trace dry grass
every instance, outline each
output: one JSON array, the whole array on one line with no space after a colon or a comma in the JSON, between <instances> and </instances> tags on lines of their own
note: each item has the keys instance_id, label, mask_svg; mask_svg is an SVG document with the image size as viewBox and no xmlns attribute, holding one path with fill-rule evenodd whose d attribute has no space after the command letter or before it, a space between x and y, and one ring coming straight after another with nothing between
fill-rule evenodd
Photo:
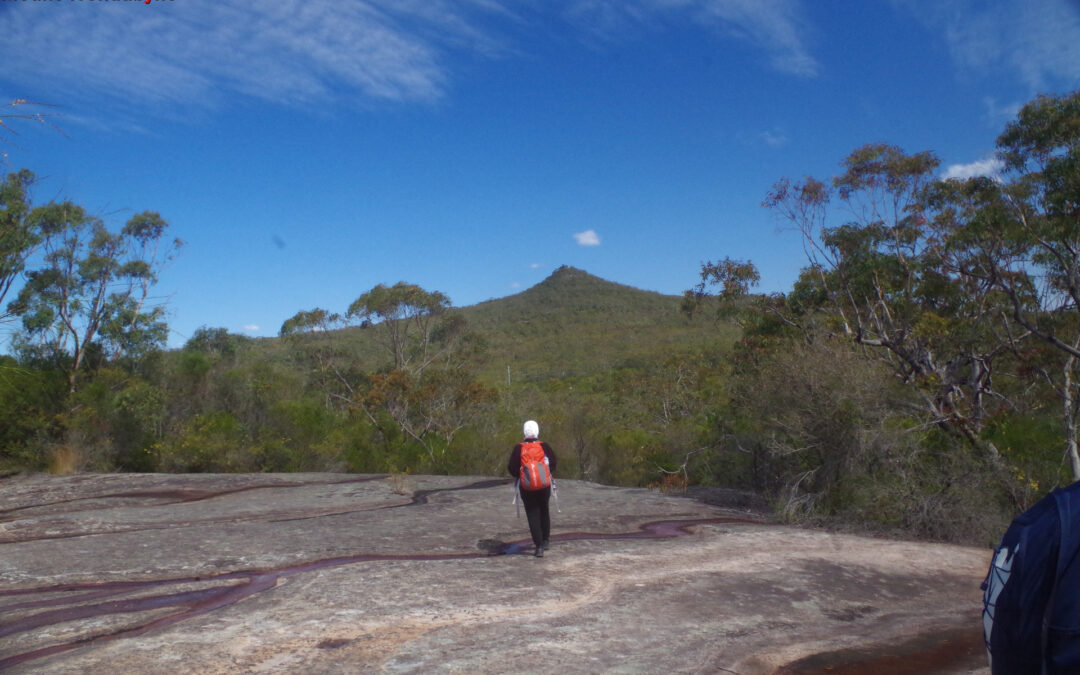
<instances>
[{"instance_id":1,"label":"dry grass","mask_svg":"<svg viewBox=\"0 0 1080 675\"><path fill-rule=\"evenodd\" d=\"M71 475L79 472L83 463L82 453L75 448L67 445L56 448L53 453L49 465L49 473L57 475Z\"/></svg>"}]
</instances>

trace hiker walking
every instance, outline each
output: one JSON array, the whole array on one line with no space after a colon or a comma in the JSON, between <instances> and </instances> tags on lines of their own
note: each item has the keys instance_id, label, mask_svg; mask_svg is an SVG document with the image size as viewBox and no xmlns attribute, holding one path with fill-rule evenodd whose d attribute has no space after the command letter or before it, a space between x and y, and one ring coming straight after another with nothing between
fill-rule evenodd
<instances>
[{"instance_id":1,"label":"hiker walking","mask_svg":"<svg viewBox=\"0 0 1080 675\"><path fill-rule=\"evenodd\" d=\"M518 480L518 488L526 513L536 557L543 557L543 552L548 548L550 533L549 501L552 491L552 475L555 471L557 462L555 454L547 443L538 440L539 430L537 422L530 420L524 423L523 430L524 440L514 446L508 462L508 472Z\"/></svg>"}]
</instances>

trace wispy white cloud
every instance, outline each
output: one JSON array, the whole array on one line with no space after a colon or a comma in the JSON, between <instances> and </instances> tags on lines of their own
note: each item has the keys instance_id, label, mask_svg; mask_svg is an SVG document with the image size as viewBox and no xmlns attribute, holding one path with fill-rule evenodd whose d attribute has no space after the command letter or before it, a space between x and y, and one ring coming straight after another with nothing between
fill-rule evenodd
<instances>
[{"instance_id":1,"label":"wispy white cloud","mask_svg":"<svg viewBox=\"0 0 1080 675\"><path fill-rule=\"evenodd\" d=\"M253 324L247 324L242 328L247 332L258 332L261 328L257 325Z\"/></svg>"},{"instance_id":2,"label":"wispy white cloud","mask_svg":"<svg viewBox=\"0 0 1080 675\"><path fill-rule=\"evenodd\" d=\"M985 108L987 121L996 128L1000 128L1004 127L1006 123L1016 118L1020 110L1026 102L1016 102L1004 104L1000 104L992 97L985 97L983 101Z\"/></svg>"},{"instance_id":3,"label":"wispy white cloud","mask_svg":"<svg viewBox=\"0 0 1080 675\"><path fill-rule=\"evenodd\" d=\"M642 26L653 26L669 21L678 21L688 16L699 25L750 44L766 53L770 63L775 69L799 76L812 77L818 74L819 65L807 46L808 30L798 0L576 0L569 5L567 16L574 23L609 37L631 32Z\"/></svg>"},{"instance_id":4,"label":"wispy white cloud","mask_svg":"<svg viewBox=\"0 0 1080 675\"><path fill-rule=\"evenodd\" d=\"M956 164L948 166L942 175L943 179L959 179L963 180L979 176L994 177L998 177L1004 169L1004 164L999 158L988 158L965 164Z\"/></svg>"},{"instance_id":5,"label":"wispy white cloud","mask_svg":"<svg viewBox=\"0 0 1080 675\"><path fill-rule=\"evenodd\" d=\"M599 246L601 242L599 235L593 229L589 229L573 235L579 246Z\"/></svg>"},{"instance_id":6,"label":"wispy white cloud","mask_svg":"<svg viewBox=\"0 0 1080 675\"><path fill-rule=\"evenodd\" d=\"M534 263L530 264L530 266L531 269L539 269L541 266L541 264L539 263Z\"/></svg>"},{"instance_id":7,"label":"wispy white cloud","mask_svg":"<svg viewBox=\"0 0 1080 675\"><path fill-rule=\"evenodd\" d=\"M743 41L762 51L777 69L801 75L814 75L819 67L808 51L798 0L573 0L554 9L543 3L502 0L279 0L257 3L187 0L173 3L65 3L60 7L21 3L0 13L0 59L16 66L5 70L4 79L39 97L46 95L87 109L118 108L176 115L225 106L238 95L289 105L314 106L351 101L429 102L442 98L453 84L457 59L464 55L487 58L517 53L525 48L514 36L535 22L550 21L542 14L559 12L579 34L599 29L617 32L629 25L652 28L653 24L695 22L725 37Z\"/></svg>"},{"instance_id":8,"label":"wispy white cloud","mask_svg":"<svg viewBox=\"0 0 1080 675\"><path fill-rule=\"evenodd\" d=\"M706 19L718 22L721 27L765 50L770 56L771 65L778 70L801 76L810 77L817 75L819 66L806 47L807 35L799 4L793 0L703 0L700 9ZM653 0L667 5L663 0Z\"/></svg>"},{"instance_id":9,"label":"wispy white cloud","mask_svg":"<svg viewBox=\"0 0 1080 675\"><path fill-rule=\"evenodd\" d=\"M4 76L36 90L43 81L64 94L108 92L115 100L138 105L213 105L233 93L289 104L320 103L345 95L371 100L422 101L437 99L445 92L449 78L446 53L458 49L497 54L500 43L476 27L475 15L507 12L498 5L482 0L454 3L444 0L350 0L276 0L264 3L235 3L212 0L186 0L143 8L129 3L64 3L63 8L16 7L0 15L0 56L8 63L19 63L19 68L9 69Z\"/></svg>"},{"instance_id":10,"label":"wispy white cloud","mask_svg":"<svg viewBox=\"0 0 1080 675\"><path fill-rule=\"evenodd\" d=\"M1034 93L1064 87L1072 88L1080 78L1080 6L1073 0L1025 0L1021 2L983 2L979 0L896 0L897 4L907 8L932 28L941 32L954 62L964 68L1021 81Z\"/></svg>"}]
</instances>

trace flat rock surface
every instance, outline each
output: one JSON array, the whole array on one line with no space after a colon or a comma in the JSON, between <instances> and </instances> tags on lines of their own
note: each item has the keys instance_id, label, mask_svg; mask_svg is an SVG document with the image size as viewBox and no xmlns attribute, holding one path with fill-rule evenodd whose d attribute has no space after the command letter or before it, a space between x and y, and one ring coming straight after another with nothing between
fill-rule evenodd
<instances>
[{"instance_id":1,"label":"flat rock surface","mask_svg":"<svg viewBox=\"0 0 1080 675\"><path fill-rule=\"evenodd\" d=\"M801 673L987 673L980 635L981 582L989 563L990 550L869 538L782 526L734 501L728 508L685 496L560 480L551 549L543 559L532 558L524 515L516 515L509 481L482 477L402 477L308 474L218 475L15 476L0 480L0 669L15 673L456 672Z\"/></svg>"}]
</instances>

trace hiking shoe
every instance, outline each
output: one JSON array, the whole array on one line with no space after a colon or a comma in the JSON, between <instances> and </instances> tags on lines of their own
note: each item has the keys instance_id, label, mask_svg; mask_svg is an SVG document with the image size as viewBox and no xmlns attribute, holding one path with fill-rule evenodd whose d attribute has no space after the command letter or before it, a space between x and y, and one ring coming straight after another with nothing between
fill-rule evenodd
<instances>
[{"instance_id":1,"label":"hiking shoe","mask_svg":"<svg viewBox=\"0 0 1080 675\"><path fill-rule=\"evenodd\" d=\"M549 542L548 540L544 540L542 544L542 549L545 551L549 550L550 546Z\"/></svg>"},{"instance_id":2,"label":"hiking shoe","mask_svg":"<svg viewBox=\"0 0 1080 675\"><path fill-rule=\"evenodd\" d=\"M544 549L541 547L536 547L534 554L534 556L538 558L542 558Z\"/></svg>"}]
</instances>

